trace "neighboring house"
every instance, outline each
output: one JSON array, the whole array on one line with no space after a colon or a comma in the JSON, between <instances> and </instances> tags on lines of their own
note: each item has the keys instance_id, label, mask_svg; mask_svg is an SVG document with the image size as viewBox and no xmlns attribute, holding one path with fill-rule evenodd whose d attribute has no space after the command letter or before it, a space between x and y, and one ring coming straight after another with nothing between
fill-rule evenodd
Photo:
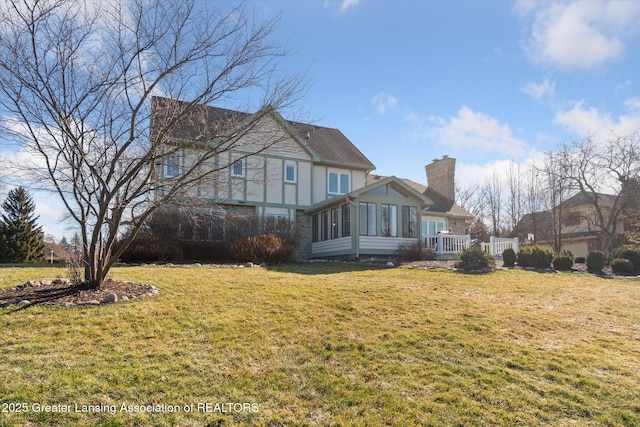
<instances>
[{"instance_id":1,"label":"neighboring house","mask_svg":"<svg viewBox=\"0 0 640 427\"><path fill-rule=\"evenodd\" d=\"M561 250L568 250L576 257L586 257L589 251L604 250L600 230L597 224L597 217L592 203L584 193L577 193L555 208L556 213L555 228L552 211L537 212L524 215L516 227L513 233L523 244L534 243L553 249L559 240ZM605 217L614 203L616 196L598 193L598 198ZM624 234L624 225L622 221L616 226L617 234Z\"/></svg>"},{"instance_id":2,"label":"neighboring house","mask_svg":"<svg viewBox=\"0 0 640 427\"><path fill-rule=\"evenodd\" d=\"M316 257L378 255L393 254L401 243L411 243L440 232L463 232L465 221L473 217L453 202L455 159L446 156L426 166L429 188L408 180L369 174L376 167L337 129L287 121L274 110L269 108L253 115L206 106L205 114L188 125L177 127L172 134L175 145L201 134L202 119L212 128L217 121L251 123L255 132L241 134L229 152L222 153L214 163L232 165L218 174L213 184L201 183L189 194L201 202L198 209L211 209L222 224L229 213L243 213L262 217L285 218L295 223L303 234L300 257ZM176 177L197 154L197 150L186 149L157 167L159 181ZM161 110L180 102L161 98L153 98L155 116L161 116ZM224 226L217 226L216 236L224 235ZM274 144L259 145L267 136Z\"/></svg>"}]
</instances>

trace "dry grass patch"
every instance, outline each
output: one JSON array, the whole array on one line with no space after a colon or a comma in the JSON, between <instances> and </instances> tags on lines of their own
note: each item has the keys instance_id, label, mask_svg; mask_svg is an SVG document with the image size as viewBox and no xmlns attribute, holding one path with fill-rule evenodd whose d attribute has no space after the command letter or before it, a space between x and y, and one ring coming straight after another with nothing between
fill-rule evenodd
<instances>
[{"instance_id":1,"label":"dry grass patch","mask_svg":"<svg viewBox=\"0 0 640 427\"><path fill-rule=\"evenodd\" d=\"M486 275L464 275L451 272L401 268L392 269L348 264L296 264L266 269L228 269L212 267L142 267L114 269L114 278L158 285L161 291L155 298L90 308L33 307L18 311L0 309L0 369L4 377L0 385L0 403L91 404L117 405L117 413L0 413L0 425L51 424L136 425L506 425L521 424L638 425L640 421L640 307L636 298L640 282L628 279L604 279L588 275L501 271ZM258 411L133 414L119 411L122 402L129 404L256 403ZM31 279L44 279L64 275L64 270L0 268L0 289Z\"/></svg>"}]
</instances>

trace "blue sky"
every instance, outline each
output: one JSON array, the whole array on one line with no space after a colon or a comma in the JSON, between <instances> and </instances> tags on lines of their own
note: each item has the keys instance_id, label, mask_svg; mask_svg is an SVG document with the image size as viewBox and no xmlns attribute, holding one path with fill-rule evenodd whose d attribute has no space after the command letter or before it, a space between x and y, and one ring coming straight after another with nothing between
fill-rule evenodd
<instances>
[{"instance_id":1,"label":"blue sky","mask_svg":"<svg viewBox=\"0 0 640 427\"><path fill-rule=\"evenodd\" d=\"M266 13L282 12L282 20L275 37L286 43L293 54L285 63L293 70L306 70L312 85L305 99L305 106L319 125L338 128L367 155L377 167L376 173L407 178L424 183L424 165L445 154L458 158L457 177L464 182L482 181L493 170L503 169L507 161L523 162L555 147L557 143L580 139L590 132L606 137L611 130L621 132L640 127L639 47L640 32L636 24L640 16L640 2L587 1L573 2L439 1L390 1L346 0L342 1L295 1L256 3Z\"/></svg>"},{"instance_id":2,"label":"blue sky","mask_svg":"<svg viewBox=\"0 0 640 427\"><path fill-rule=\"evenodd\" d=\"M524 163L563 142L582 139L589 132L605 137L613 130L621 133L640 128L640 76L640 1L588 1L570 2L540 1L391 1L375 0L313 1L251 1L255 5L256 17L270 18L281 12L281 20L273 37L276 44L286 45L291 55L281 63L284 70L305 74L311 85L300 106L315 124L339 129L378 167L374 173L402 177L425 183L424 165L446 154L457 158L457 179L464 184L484 181L493 171L501 172L509 161ZM54 200L39 194L36 200L42 224L58 237L67 233L57 220L62 212ZM234 3L222 1L223 8Z\"/></svg>"}]
</instances>

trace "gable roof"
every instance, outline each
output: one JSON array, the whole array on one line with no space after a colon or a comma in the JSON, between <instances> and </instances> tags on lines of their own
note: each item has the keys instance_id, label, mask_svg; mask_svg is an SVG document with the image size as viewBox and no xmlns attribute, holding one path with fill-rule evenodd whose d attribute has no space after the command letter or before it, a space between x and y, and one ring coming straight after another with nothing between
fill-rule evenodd
<instances>
[{"instance_id":1,"label":"gable roof","mask_svg":"<svg viewBox=\"0 0 640 427\"><path fill-rule=\"evenodd\" d=\"M417 192L425 196L433 202L426 212L434 212L445 213L452 217L469 218L474 216L459 206L452 200L446 198L428 187L409 179L399 178L403 183ZM385 176L370 174L367 177L367 184L377 182L386 178Z\"/></svg>"},{"instance_id":2,"label":"gable roof","mask_svg":"<svg viewBox=\"0 0 640 427\"><path fill-rule=\"evenodd\" d=\"M413 197L421 201L424 206L430 206L433 202L428 197L416 190L405 182L406 181L393 176L388 177L381 177L384 178L352 191L344 195L330 198L318 203L306 211L307 214L313 213L321 210L338 203L344 203L345 198L350 199L356 199L362 195L386 184L393 183Z\"/></svg>"},{"instance_id":3,"label":"gable roof","mask_svg":"<svg viewBox=\"0 0 640 427\"><path fill-rule=\"evenodd\" d=\"M310 153L314 162L335 166L369 171L376 168L356 146L337 129L330 128L288 121L284 119L271 107L266 107L257 113L253 114L204 105L193 105L189 103L160 97L152 97L152 135L164 123L186 108L191 109L181 120L171 127L168 136L177 140L194 141L210 141L221 135L231 132L253 117L262 114L271 114L294 139L306 150Z\"/></svg>"}]
</instances>

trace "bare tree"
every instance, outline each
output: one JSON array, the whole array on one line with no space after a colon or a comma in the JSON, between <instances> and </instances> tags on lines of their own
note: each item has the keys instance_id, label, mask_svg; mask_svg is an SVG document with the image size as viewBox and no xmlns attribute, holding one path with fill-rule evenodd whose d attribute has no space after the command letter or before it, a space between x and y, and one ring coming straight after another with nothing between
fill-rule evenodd
<instances>
[{"instance_id":1,"label":"bare tree","mask_svg":"<svg viewBox=\"0 0 640 427\"><path fill-rule=\"evenodd\" d=\"M532 224L532 228L531 230L534 236L538 235L538 223L536 214L543 209L542 201L544 196L542 174L539 168L532 164L527 166L524 179L523 190L524 195L523 198L524 213L530 214Z\"/></svg>"},{"instance_id":2,"label":"bare tree","mask_svg":"<svg viewBox=\"0 0 640 427\"><path fill-rule=\"evenodd\" d=\"M488 217L491 224L493 235L497 237L501 235L502 228L503 192L502 182L496 172L493 172L491 178L487 180L482 188L482 192Z\"/></svg>"},{"instance_id":3,"label":"bare tree","mask_svg":"<svg viewBox=\"0 0 640 427\"><path fill-rule=\"evenodd\" d=\"M591 229L597 233L600 239L601 247L607 256L611 255L614 240L621 229L621 224L628 206L637 198L637 183L640 176L640 133L636 131L623 136L612 134L605 143L596 141L590 134L581 141L561 145L554 157L564 178L572 190L585 197L593 209L582 218L588 222Z\"/></svg>"},{"instance_id":4,"label":"bare tree","mask_svg":"<svg viewBox=\"0 0 640 427\"><path fill-rule=\"evenodd\" d=\"M571 189L561 157L558 153L547 152L541 168L543 193L541 199L546 211L550 213L551 234L553 242L552 245L554 252L558 253L561 251L564 228L564 223L566 214L565 209L565 201L568 199Z\"/></svg>"},{"instance_id":5,"label":"bare tree","mask_svg":"<svg viewBox=\"0 0 640 427\"><path fill-rule=\"evenodd\" d=\"M458 184L455 185L456 204L472 215L473 219L465 223L465 232L478 241L488 241L489 237L488 229L484 221L486 216L485 207L485 200L483 196L482 188L478 183L465 186Z\"/></svg>"},{"instance_id":6,"label":"bare tree","mask_svg":"<svg viewBox=\"0 0 640 427\"><path fill-rule=\"evenodd\" d=\"M523 186L521 170L521 165L510 162L506 175L507 183L507 195L506 214L508 218L508 227L510 228L509 232L514 231L523 214L523 207L524 203L523 199L522 190Z\"/></svg>"},{"instance_id":7,"label":"bare tree","mask_svg":"<svg viewBox=\"0 0 640 427\"><path fill-rule=\"evenodd\" d=\"M161 205L180 201L181 196L194 190L203 179L215 180L220 171L230 166L230 160L219 154L231 150L243 135L253 131L261 116L290 105L301 92L300 78L279 73L277 65L286 52L269 42L278 19L257 23L242 4L225 12L211 9L213 3L192 0L80 2L68 0L23 0L0 6L0 104L4 109L4 127L16 144L35 161L28 172L32 181L38 181L58 194L69 215L81 231L85 282L92 287L99 287L109 271L147 218ZM252 119L227 116L221 126L202 126L207 122L202 105L244 99L246 93L260 94ZM176 153L191 154L189 162L181 163L179 175L159 183L155 175L158 169L174 161ZM185 100L154 112L161 120L151 124L153 95ZM176 139L176 132L186 127L200 130L187 141ZM122 234L123 224L129 228L124 244L114 245ZM276 142L266 137L261 146L251 148L257 152Z\"/></svg>"}]
</instances>

